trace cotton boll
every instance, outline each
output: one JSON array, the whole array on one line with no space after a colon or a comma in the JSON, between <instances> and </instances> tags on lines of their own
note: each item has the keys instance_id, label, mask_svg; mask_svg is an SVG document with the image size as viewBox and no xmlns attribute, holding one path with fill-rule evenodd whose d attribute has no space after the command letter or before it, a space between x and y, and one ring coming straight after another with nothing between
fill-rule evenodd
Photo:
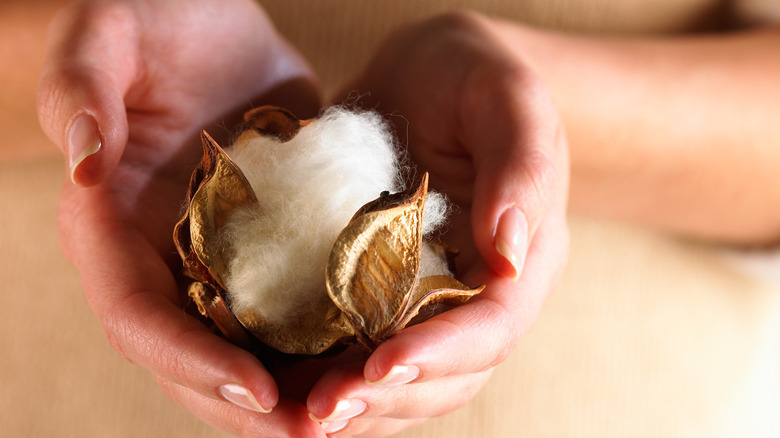
<instances>
[{"instance_id":1,"label":"cotton boll","mask_svg":"<svg viewBox=\"0 0 780 438\"><path fill-rule=\"evenodd\" d=\"M379 196L382 191L398 192L402 190L403 175L393 138L380 116L370 112L353 112L337 107L328 110L317 120L304 127L289 141L282 143L271 137L258 135L244 135L226 151L246 177L260 201L254 208L238 209L231 214L220 238L233 250L224 284L231 295L233 313L258 312L271 323L282 324L286 318L305 313L328 299L324 283L327 261L332 246L339 234L360 207ZM445 221L446 202L443 196L429 192L424 213L424 232L429 233Z\"/></svg>"}]
</instances>

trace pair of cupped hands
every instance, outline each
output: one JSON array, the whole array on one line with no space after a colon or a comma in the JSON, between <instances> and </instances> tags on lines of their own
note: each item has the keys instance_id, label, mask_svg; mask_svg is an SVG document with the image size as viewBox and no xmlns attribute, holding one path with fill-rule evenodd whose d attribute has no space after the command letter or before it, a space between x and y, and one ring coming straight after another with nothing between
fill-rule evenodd
<instances>
[{"instance_id":1,"label":"pair of cupped hands","mask_svg":"<svg viewBox=\"0 0 780 438\"><path fill-rule=\"evenodd\" d=\"M506 45L491 19L468 13L453 13L401 28L382 44L364 71L342 89L361 96L356 104L389 114L419 171L428 171L433 187L447 195L457 209L442 239L461 250L457 261L461 280L470 286L486 285L484 292L467 303L400 332L367 357L316 361L273 377L256 357L222 339L184 311L176 275L182 268L171 240L173 225L179 217L189 177L202 152L197 135L202 128L225 141L243 112L254 105L274 104L289 108L301 118L316 116L322 105L315 75L300 54L278 33L260 7L252 0L177 0L151 1L85 1L69 7L54 20L40 87L38 111L43 130L64 152L72 178L63 191L59 213L60 237L67 256L78 269L88 303L102 325L113 348L130 361L151 371L168 397L213 426L246 437L385 436L464 406L485 383L495 366L504 361L536 317L545 297L554 288L566 261L568 242L565 214L568 179L567 146L561 123L544 83Z\"/></svg>"}]
</instances>

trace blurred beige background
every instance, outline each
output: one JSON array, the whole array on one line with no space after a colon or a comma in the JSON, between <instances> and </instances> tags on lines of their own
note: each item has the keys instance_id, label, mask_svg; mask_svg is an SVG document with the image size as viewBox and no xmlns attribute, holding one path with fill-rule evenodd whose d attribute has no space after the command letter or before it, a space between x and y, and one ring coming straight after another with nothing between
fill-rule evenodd
<instances>
[{"instance_id":1,"label":"blurred beige background","mask_svg":"<svg viewBox=\"0 0 780 438\"><path fill-rule=\"evenodd\" d=\"M760 275L745 267L746 255L685 241L646 230L591 218L572 217L572 258L560 288L548 301L538 322L475 400L462 410L403 433L398 438L451 437L780 437L780 284L770 279L780 268L766 255L756 255L749 266L764 265ZM0 206L0 344L0 437L225 437L167 400L146 371L124 361L111 350L81 294L78 276L59 250L55 221L57 197L66 175L62 158L38 128L35 112L35 93L47 21L64 1L0 1L0 113ZM391 27L411 17L426 15L456 3L431 1L414 3L341 1L315 2L274 0L266 3L271 15L312 60L329 91L362 64L376 42ZM516 2L482 1L482 9L563 28L656 31L672 31L705 25L718 15L717 1L654 2L665 5L665 16L653 15L636 2L621 8L608 1L583 1Z\"/></svg>"}]
</instances>

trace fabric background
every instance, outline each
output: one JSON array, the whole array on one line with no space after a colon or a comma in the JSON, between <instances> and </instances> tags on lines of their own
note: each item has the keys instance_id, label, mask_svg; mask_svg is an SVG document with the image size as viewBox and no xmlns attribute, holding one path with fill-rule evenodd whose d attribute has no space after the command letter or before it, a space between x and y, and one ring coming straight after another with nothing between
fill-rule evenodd
<instances>
[{"instance_id":1,"label":"fabric background","mask_svg":"<svg viewBox=\"0 0 780 438\"><path fill-rule=\"evenodd\" d=\"M571 260L559 289L548 300L536 325L473 401L463 409L403 433L397 438L472 437L780 437L780 285L751 267L773 259L667 236L654 231L588 217L573 216ZM77 274L61 253L56 234L57 197L66 175L62 158L38 129L34 111L34 98L46 24L62 1L36 2L9 1L0 4L0 57L15 61L0 67L0 129L5 139L0 155L0 313L0 437L225 437L165 398L148 372L125 361L112 351L83 298ZM329 95L362 66L378 41L395 25L455 6L466 6L464 1L331 1L275 0L264 3L279 27L313 62ZM634 1L586 0L512 1L480 1L481 10L536 24L581 31L629 32L674 32L708 27L722 15L724 2L703 0L648 0Z\"/></svg>"}]
</instances>

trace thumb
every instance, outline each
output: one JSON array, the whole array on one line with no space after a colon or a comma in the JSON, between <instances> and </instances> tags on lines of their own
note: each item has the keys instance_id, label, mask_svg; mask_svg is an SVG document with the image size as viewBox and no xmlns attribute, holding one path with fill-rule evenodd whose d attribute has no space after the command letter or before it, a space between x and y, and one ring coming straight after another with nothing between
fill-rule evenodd
<instances>
[{"instance_id":1,"label":"thumb","mask_svg":"<svg viewBox=\"0 0 780 438\"><path fill-rule=\"evenodd\" d=\"M488 105L472 107L482 109L471 118L469 124L473 128L465 132L467 144L478 145L471 147L476 171L471 220L475 243L484 260L497 274L517 280L522 273L527 252L540 225L553 210L564 212L568 180L566 142L556 111L544 87L523 85L521 89L516 83L496 95L484 94L486 98L497 98Z\"/></svg>"},{"instance_id":2,"label":"thumb","mask_svg":"<svg viewBox=\"0 0 780 438\"><path fill-rule=\"evenodd\" d=\"M86 4L71 6L60 13L51 25L48 51L40 79L37 104L39 121L44 132L64 153L72 182L86 187L99 183L115 168L124 150L128 136L128 127L124 96L137 72L135 42L137 38L137 23L132 12L121 6L110 4Z\"/></svg>"}]
</instances>

